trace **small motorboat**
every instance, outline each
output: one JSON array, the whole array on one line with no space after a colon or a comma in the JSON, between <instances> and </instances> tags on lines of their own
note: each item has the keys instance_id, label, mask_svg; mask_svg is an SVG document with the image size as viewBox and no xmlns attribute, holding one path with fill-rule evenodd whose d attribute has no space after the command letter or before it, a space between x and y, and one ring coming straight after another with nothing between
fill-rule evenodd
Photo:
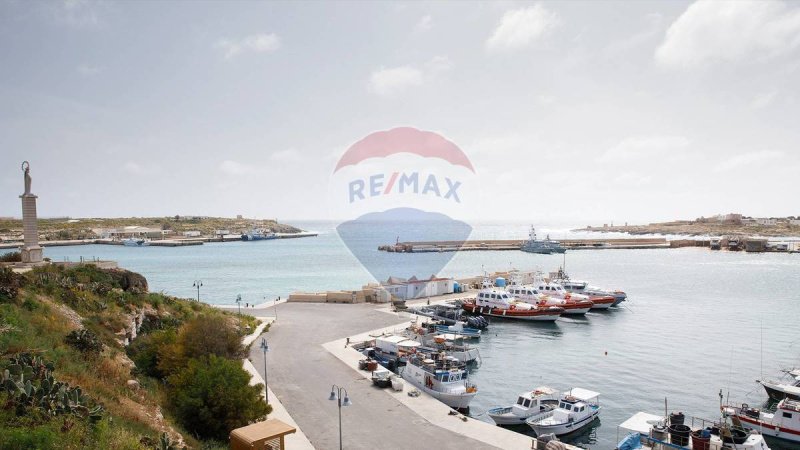
<instances>
[{"instance_id":1,"label":"small motorboat","mask_svg":"<svg viewBox=\"0 0 800 450\"><path fill-rule=\"evenodd\" d=\"M574 432L588 426L599 415L601 408L599 404L599 393L581 388L574 388L563 394L556 408L542 415L529 418L525 421L538 435L549 434L560 436Z\"/></svg>"},{"instance_id":2,"label":"small motorboat","mask_svg":"<svg viewBox=\"0 0 800 450\"><path fill-rule=\"evenodd\" d=\"M543 415L552 411L558 404L558 398L553 395L557 392L549 387L544 386L520 394L515 404L508 406L491 408L487 412L488 416L498 425L517 425L524 424L528 419Z\"/></svg>"},{"instance_id":3,"label":"small motorboat","mask_svg":"<svg viewBox=\"0 0 800 450\"><path fill-rule=\"evenodd\" d=\"M783 400L785 398L796 400L800 400L800 369L788 369L783 371L792 380L787 382L767 380L755 380L763 386L767 394L772 400L777 401Z\"/></svg>"},{"instance_id":4,"label":"small motorboat","mask_svg":"<svg viewBox=\"0 0 800 450\"><path fill-rule=\"evenodd\" d=\"M780 400L774 412L764 411L760 409L749 407L746 403L739 406L729 406L723 407L723 411L726 415L737 418L741 422L742 426L748 429L754 429L768 436L795 442L800 442L800 401L789 399Z\"/></svg>"}]
</instances>

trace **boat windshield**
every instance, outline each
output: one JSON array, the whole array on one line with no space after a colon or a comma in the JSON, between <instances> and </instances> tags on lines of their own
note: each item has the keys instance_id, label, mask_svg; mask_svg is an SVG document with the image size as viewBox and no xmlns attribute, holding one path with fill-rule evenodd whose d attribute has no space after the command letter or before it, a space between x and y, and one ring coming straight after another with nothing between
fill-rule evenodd
<instances>
[{"instance_id":1,"label":"boat windshield","mask_svg":"<svg viewBox=\"0 0 800 450\"><path fill-rule=\"evenodd\" d=\"M517 401L518 406L519 405L523 405L523 403L525 399L521 396L520 396Z\"/></svg>"}]
</instances>

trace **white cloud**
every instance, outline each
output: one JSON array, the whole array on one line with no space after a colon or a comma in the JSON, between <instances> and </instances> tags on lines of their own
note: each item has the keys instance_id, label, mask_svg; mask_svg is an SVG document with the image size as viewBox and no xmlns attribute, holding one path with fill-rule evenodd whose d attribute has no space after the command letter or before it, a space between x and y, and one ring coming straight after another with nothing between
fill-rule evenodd
<instances>
[{"instance_id":1,"label":"white cloud","mask_svg":"<svg viewBox=\"0 0 800 450\"><path fill-rule=\"evenodd\" d=\"M123 166L123 170L129 174L138 175L151 175L159 173L162 167L156 164L145 165L131 161L127 161Z\"/></svg>"},{"instance_id":2,"label":"white cloud","mask_svg":"<svg viewBox=\"0 0 800 450\"><path fill-rule=\"evenodd\" d=\"M754 59L765 59L787 53L800 46L800 8L787 8L786 4L776 0L745 0L724 2L705 0L699 0L691 5L668 29L665 40L656 50L655 59L661 66L684 68L699 66L714 61L738 62Z\"/></svg>"},{"instance_id":3,"label":"white cloud","mask_svg":"<svg viewBox=\"0 0 800 450\"><path fill-rule=\"evenodd\" d=\"M723 172L754 165L762 164L768 161L779 159L783 157L784 153L780 151L768 150L763 150L737 155L732 157L722 162L714 167L714 172Z\"/></svg>"},{"instance_id":4,"label":"white cloud","mask_svg":"<svg viewBox=\"0 0 800 450\"><path fill-rule=\"evenodd\" d=\"M407 65L391 68L382 67L371 74L368 85L369 91L381 96L392 96L411 87L419 86L434 80L441 74L451 69L453 65L452 61L446 56L436 56L429 61L423 64L421 68L411 65Z\"/></svg>"},{"instance_id":5,"label":"white cloud","mask_svg":"<svg viewBox=\"0 0 800 450\"><path fill-rule=\"evenodd\" d=\"M273 52L279 49L281 45L281 39L274 33L267 34L265 33L259 33L236 40L224 39L218 40L214 47L224 51L224 55L227 60L246 52L264 53Z\"/></svg>"},{"instance_id":6,"label":"white cloud","mask_svg":"<svg viewBox=\"0 0 800 450\"><path fill-rule=\"evenodd\" d=\"M304 155L297 150L293 148L274 152L269 156L272 161L288 163L293 162L301 162L305 160Z\"/></svg>"},{"instance_id":7,"label":"white cloud","mask_svg":"<svg viewBox=\"0 0 800 450\"><path fill-rule=\"evenodd\" d=\"M766 107L770 105L774 100L777 96L778 92L777 90L773 90L768 92L762 93L755 96L750 105L755 109L761 109Z\"/></svg>"},{"instance_id":8,"label":"white cloud","mask_svg":"<svg viewBox=\"0 0 800 450\"><path fill-rule=\"evenodd\" d=\"M257 174L262 171L260 167L252 165L244 164L236 161L230 160L225 160L220 164L219 169L223 174L227 175L236 176Z\"/></svg>"},{"instance_id":9,"label":"white cloud","mask_svg":"<svg viewBox=\"0 0 800 450\"><path fill-rule=\"evenodd\" d=\"M512 50L521 48L529 45L536 41L545 37L561 24L561 19L557 14L546 9L540 3L529 7L507 11L503 16L500 23L494 31L491 37L487 40L486 45L489 50Z\"/></svg>"},{"instance_id":10,"label":"white cloud","mask_svg":"<svg viewBox=\"0 0 800 450\"><path fill-rule=\"evenodd\" d=\"M418 33L424 32L430 30L432 27L433 22L432 20L432 16L426 15L419 20L415 26L414 31Z\"/></svg>"},{"instance_id":11,"label":"white cloud","mask_svg":"<svg viewBox=\"0 0 800 450\"><path fill-rule=\"evenodd\" d=\"M79 74L83 76L87 76L87 77L96 75L102 71L102 68L98 66L89 64L81 64L77 66L76 70Z\"/></svg>"},{"instance_id":12,"label":"white cloud","mask_svg":"<svg viewBox=\"0 0 800 450\"><path fill-rule=\"evenodd\" d=\"M638 137L629 137L624 139L619 143L609 149L602 155L598 159L598 161L605 162L618 162L642 159L656 157L666 159L672 161L683 159L689 144L689 140L681 136L642 136Z\"/></svg>"}]
</instances>

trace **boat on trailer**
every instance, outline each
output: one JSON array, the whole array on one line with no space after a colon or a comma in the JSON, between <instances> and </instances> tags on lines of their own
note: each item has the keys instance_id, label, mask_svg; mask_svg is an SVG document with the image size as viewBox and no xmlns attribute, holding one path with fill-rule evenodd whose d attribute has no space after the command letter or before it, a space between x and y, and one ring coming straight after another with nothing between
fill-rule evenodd
<instances>
[{"instance_id":1,"label":"boat on trailer","mask_svg":"<svg viewBox=\"0 0 800 450\"><path fill-rule=\"evenodd\" d=\"M765 435L793 442L800 442L800 401L786 398L780 401L775 410L772 412L750 407L746 403L739 406L727 406L723 408L723 412L727 415L736 418L741 421L744 428L753 429Z\"/></svg>"},{"instance_id":2,"label":"boat on trailer","mask_svg":"<svg viewBox=\"0 0 800 450\"><path fill-rule=\"evenodd\" d=\"M553 389L545 386L540 386L531 391L527 391L520 394L515 404L509 406L495 407L488 410L487 415L493 420L496 425L518 425L525 424L526 420L541 416L553 410L558 404L558 398L554 395L558 392Z\"/></svg>"}]
</instances>

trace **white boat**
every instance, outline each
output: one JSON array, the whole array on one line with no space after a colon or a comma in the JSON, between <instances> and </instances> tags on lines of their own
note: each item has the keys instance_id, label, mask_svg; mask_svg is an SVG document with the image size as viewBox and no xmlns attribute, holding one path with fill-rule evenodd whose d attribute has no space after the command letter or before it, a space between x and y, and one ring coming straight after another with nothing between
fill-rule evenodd
<instances>
[{"instance_id":1,"label":"white boat","mask_svg":"<svg viewBox=\"0 0 800 450\"><path fill-rule=\"evenodd\" d=\"M567 292L565 288L561 284L554 282L548 282L542 280L535 284L534 285L539 292L545 295L563 299L588 300L592 301L593 305L591 309L608 309L617 301L614 297L609 295L603 296L592 296L581 294Z\"/></svg>"},{"instance_id":2,"label":"white boat","mask_svg":"<svg viewBox=\"0 0 800 450\"><path fill-rule=\"evenodd\" d=\"M475 300L468 300L463 303L462 308L466 311L471 313L511 319L516 319L532 321L555 321L564 312L563 308L556 306L543 306L533 305L517 300L514 296L504 289L493 287L488 287L481 290L477 295Z\"/></svg>"},{"instance_id":3,"label":"white boat","mask_svg":"<svg viewBox=\"0 0 800 450\"><path fill-rule=\"evenodd\" d=\"M456 358L460 362L468 364L476 362L480 360L480 353L478 347L468 344L460 334L427 332L425 328L411 326L407 331L409 337L422 343L423 347L419 348L418 351L444 352L449 356Z\"/></svg>"},{"instance_id":4,"label":"white boat","mask_svg":"<svg viewBox=\"0 0 800 450\"><path fill-rule=\"evenodd\" d=\"M615 301L611 306L616 306L627 299L627 294L623 291L619 290L607 289L591 286L587 281L575 280L568 278L552 278L552 281L562 285L567 292L577 294L582 294L590 297L603 297L610 296L614 297Z\"/></svg>"},{"instance_id":5,"label":"white boat","mask_svg":"<svg viewBox=\"0 0 800 450\"><path fill-rule=\"evenodd\" d=\"M439 354L427 354L418 352L408 360L407 364L401 369L400 376L420 390L453 408L458 409L466 409L477 393L477 386L469 382L465 365L454 358Z\"/></svg>"},{"instance_id":6,"label":"white boat","mask_svg":"<svg viewBox=\"0 0 800 450\"><path fill-rule=\"evenodd\" d=\"M552 434L559 436L575 432L591 424L594 419L599 415L601 408L599 404L599 393L581 388L573 388L562 396L557 407L553 411L546 413L541 417L531 417L525 422L540 436L546 434Z\"/></svg>"},{"instance_id":7,"label":"white boat","mask_svg":"<svg viewBox=\"0 0 800 450\"><path fill-rule=\"evenodd\" d=\"M620 429L631 432L619 442L616 448L620 450L640 449L645 450L685 449L704 450L770 450L763 436L755 432L747 432L740 428L722 421L718 422L693 418L691 421L693 425L700 425L696 428L686 426L689 436L681 437L672 435L668 430L665 416L657 415L644 412L638 412L620 425Z\"/></svg>"},{"instance_id":8,"label":"white boat","mask_svg":"<svg viewBox=\"0 0 800 450\"><path fill-rule=\"evenodd\" d=\"M800 400L800 369L788 369L783 372L792 379L788 382L768 380L755 380L764 387L768 395L772 400L779 401L785 398L796 400Z\"/></svg>"},{"instance_id":9,"label":"white boat","mask_svg":"<svg viewBox=\"0 0 800 450\"><path fill-rule=\"evenodd\" d=\"M513 285L508 287L508 291L518 299L529 304L544 306L556 306L564 309L563 314L567 315L586 314L593 306L593 302L587 299L569 298L570 299L553 297L544 294L538 291L534 286L528 285Z\"/></svg>"},{"instance_id":10,"label":"white boat","mask_svg":"<svg viewBox=\"0 0 800 450\"><path fill-rule=\"evenodd\" d=\"M789 399L784 399L779 402L774 412L764 411L760 409L750 407L746 404L736 407L728 406L723 408L723 412L731 417L735 417L740 420L745 428L753 429L763 434L777 438L795 442L800 442L800 401Z\"/></svg>"},{"instance_id":11,"label":"white boat","mask_svg":"<svg viewBox=\"0 0 800 450\"><path fill-rule=\"evenodd\" d=\"M556 391L548 387L542 386L530 391L524 392L519 395L517 401L514 405L492 408L487 411L487 415L498 425L517 425L524 424L528 419L535 418L542 416L552 411L558 404L558 398L554 396Z\"/></svg>"},{"instance_id":12,"label":"white boat","mask_svg":"<svg viewBox=\"0 0 800 450\"><path fill-rule=\"evenodd\" d=\"M122 240L123 245L127 246L138 247L149 246L150 242L148 239L144 238L127 238Z\"/></svg>"}]
</instances>

